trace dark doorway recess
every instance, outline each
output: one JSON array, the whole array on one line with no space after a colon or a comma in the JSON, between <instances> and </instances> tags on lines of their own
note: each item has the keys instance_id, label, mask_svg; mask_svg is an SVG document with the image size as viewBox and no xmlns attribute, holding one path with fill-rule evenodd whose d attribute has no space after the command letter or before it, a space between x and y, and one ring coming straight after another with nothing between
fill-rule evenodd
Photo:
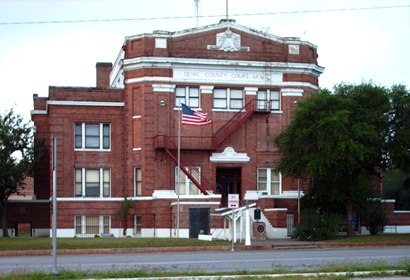
<instances>
[{"instance_id":1,"label":"dark doorway recess","mask_svg":"<svg viewBox=\"0 0 410 280\"><path fill-rule=\"evenodd\" d=\"M239 194L241 198L241 168L230 168L218 167L216 170L216 179L217 193L220 193L222 195L221 202L221 206L227 206L227 194Z\"/></svg>"},{"instance_id":2,"label":"dark doorway recess","mask_svg":"<svg viewBox=\"0 0 410 280\"><path fill-rule=\"evenodd\" d=\"M189 211L189 237L192 238L198 238L199 233L200 234L210 234L210 208L190 208Z\"/></svg>"}]
</instances>

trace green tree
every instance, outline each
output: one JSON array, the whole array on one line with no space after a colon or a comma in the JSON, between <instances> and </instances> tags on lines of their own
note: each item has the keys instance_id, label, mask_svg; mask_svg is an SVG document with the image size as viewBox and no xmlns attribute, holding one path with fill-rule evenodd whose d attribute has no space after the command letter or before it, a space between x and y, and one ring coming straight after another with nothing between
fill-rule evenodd
<instances>
[{"instance_id":1,"label":"green tree","mask_svg":"<svg viewBox=\"0 0 410 280\"><path fill-rule=\"evenodd\" d=\"M32 128L28 123L24 123L22 116L15 114L12 109L0 117L0 209L3 234L4 237L8 237L7 224L7 202L11 194L21 194L21 192L24 188L24 179L33 172L33 165L36 154L33 142Z\"/></svg>"},{"instance_id":2,"label":"green tree","mask_svg":"<svg viewBox=\"0 0 410 280\"><path fill-rule=\"evenodd\" d=\"M391 125L398 116L398 109L402 113L401 105L396 107L392 104L393 96L408 96L408 92L400 86L394 87L390 90L368 83L357 85L343 84L335 87L334 94L327 90L321 90L298 104L299 108L294 113L292 122L281 134L276 137L275 142L282 154L277 167L285 176L302 177L307 175L313 178L313 185L305 200L320 207L321 211L336 212L343 208L349 236L354 234L351 222L354 211L365 207L372 190L371 185L382 169L388 165L405 165L406 159L406 153L402 153L406 144L405 139L406 133L397 133L396 128ZM399 139L400 147L393 143L392 139Z\"/></svg>"},{"instance_id":3,"label":"green tree","mask_svg":"<svg viewBox=\"0 0 410 280\"><path fill-rule=\"evenodd\" d=\"M383 175L383 198L388 199L395 199L395 210L410 210L410 172L405 172L398 169L393 169L391 170L387 170Z\"/></svg>"},{"instance_id":4,"label":"green tree","mask_svg":"<svg viewBox=\"0 0 410 280\"><path fill-rule=\"evenodd\" d=\"M125 237L128 226L128 219L129 213L131 209L135 208L135 201L131 200L129 200L126 196L120 206L120 207L117 212L117 216L123 224L124 225L123 230L123 234Z\"/></svg>"},{"instance_id":5,"label":"green tree","mask_svg":"<svg viewBox=\"0 0 410 280\"><path fill-rule=\"evenodd\" d=\"M389 95L391 107L388 116L389 131L386 141L387 141L386 164L389 169L395 168L405 172L410 173L410 92L402 85L394 85L389 92Z\"/></svg>"}]
</instances>

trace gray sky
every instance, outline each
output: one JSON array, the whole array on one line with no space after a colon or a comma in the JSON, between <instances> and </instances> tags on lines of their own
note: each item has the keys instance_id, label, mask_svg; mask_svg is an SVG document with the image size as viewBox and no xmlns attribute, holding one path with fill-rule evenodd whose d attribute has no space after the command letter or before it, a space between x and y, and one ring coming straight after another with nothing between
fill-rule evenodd
<instances>
[{"instance_id":1,"label":"gray sky","mask_svg":"<svg viewBox=\"0 0 410 280\"><path fill-rule=\"evenodd\" d=\"M48 96L48 86L95 86L95 62L114 62L117 55L126 36L161 30L175 31L195 27L195 7L194 0L8 0L0 0L0 74L1 88L0 114L12 107L29 121L32 105L32 94L37 93L41 96ZM410 86L410 31L410 0L289 0L285 1L263 0L229 0L229 18L235 19L237 23L258 30L268 31L272 34L283 37L299 37L318 46L319 64L326 68L320 79L320 86L330 88L341 82L358 83L365 81L372 81L376 84L385 86L400 83ZM215 24L226 15L226 0L199 0L200 25ZM79 21L71 23L49 23L27 24L27 22L55 22L58 21ZM109 20L111 19L135 19L114 21L82 22L84 20Z\"/></svg>"}]
</instances>

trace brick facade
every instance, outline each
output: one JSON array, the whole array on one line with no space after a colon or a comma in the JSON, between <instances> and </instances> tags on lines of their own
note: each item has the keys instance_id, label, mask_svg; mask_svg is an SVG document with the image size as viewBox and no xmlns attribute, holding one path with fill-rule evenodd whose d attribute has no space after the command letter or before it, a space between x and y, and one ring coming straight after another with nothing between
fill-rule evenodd
<instances>
[{"instance_id":1,"label":"brick facade","mask_svg":"<svg viewBox=\"0 0 410 280\"><path fill-rule=\"evenodd\" d=\"M272 171L280 156L272 141L289 123L296 103L318 89L318 78L324 69L317 64L317 46L296 38L281 38L239 25L232 21L222 21L218 24L176 32L163 31L127 37L115 63L97 63L97 88L67 87L50 87L48 97L33 96L34 106L32 117L36 127L36 137L45 139L50 152L52 135L57 138L57 158L58 234L62 237L72 237L97 232L121 236L124 222L116 215L125 197L135 202L135 207L130 210L127 220L127 235L165 237L176 236L178 215L181 236L188 237L195 231L192 219L195 211L206 214L209 208L209 216L197 216L217 239L226 236L229 225L226 206L227 193L240 194L241 205L250 204L262 209L262 221L267 222L267 237L286 237L290 215L296 222L298 197L308 191L309 181L305 179L283 178ZM198 110L207 113L213 124L204 126L179 126L180 111L176 93L178 88L187 88L186 102L190 102L190 88L198 91ZM176 163L172 156L177 152L171 142L177 143L178 134L181 140L181 160L186 168L181 177L199 176L198 187L192 182L186 190L191 194L179 193L176 189ZM52 195L51 159L48 155L35 177L35 189L38 196L46 199ZM80 141L106 141L105 132L109 138L109 148L83 148ZM99 176L99 191L91 177L91 171ZM216 90L221 90L227 95L217 101ZM94 229L88 227L91 220L100 222ZM227 104L225 109L214 105L219 101ZM200 176L189 173L195 168L200 169ZM264 90L270 99L261 99ZM137 193L136 184L141 184L141 193ZM98 195L89 195L93 186ZM103 193L109 184L109 196ZM136 172L141 172L141 179L136 179ZM257 103L266 106L259 111ZM235 90L243 95L235 97ZM180 215L176 214L179 204Z\"/></svg>"}]
</instances>

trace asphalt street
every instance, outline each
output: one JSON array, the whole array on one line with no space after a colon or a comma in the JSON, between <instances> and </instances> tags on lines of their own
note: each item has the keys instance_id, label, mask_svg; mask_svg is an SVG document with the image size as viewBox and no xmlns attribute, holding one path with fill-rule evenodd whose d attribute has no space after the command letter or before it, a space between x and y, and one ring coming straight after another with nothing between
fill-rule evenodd
<instances>
[{"instance_id":1,"label":"asphalt street","mask_svg":"<svg viewBox=\"0 0 410 280\"><path fill-rule=\"evenodd\" d=\"M247 270L251 271L264 270L270 270L275 268L298 269L314 268L332 265L359 264L399 264L405 262L410 262L410 246L401 246L401 247L355 248L300 249L292 250L233 251L203 252L176 252L133 254L111 254L89 255L62 255L57 258L58 269L93 272L97 271L118 270L134 270L141 269L147 271L196 271L213 272ZM9 257L0 257L0 274L7 274L14 271L24 272L31 271L39 271L50 272L52 267L52 256L29 256Z\"/></svg>"}]
</instances>

